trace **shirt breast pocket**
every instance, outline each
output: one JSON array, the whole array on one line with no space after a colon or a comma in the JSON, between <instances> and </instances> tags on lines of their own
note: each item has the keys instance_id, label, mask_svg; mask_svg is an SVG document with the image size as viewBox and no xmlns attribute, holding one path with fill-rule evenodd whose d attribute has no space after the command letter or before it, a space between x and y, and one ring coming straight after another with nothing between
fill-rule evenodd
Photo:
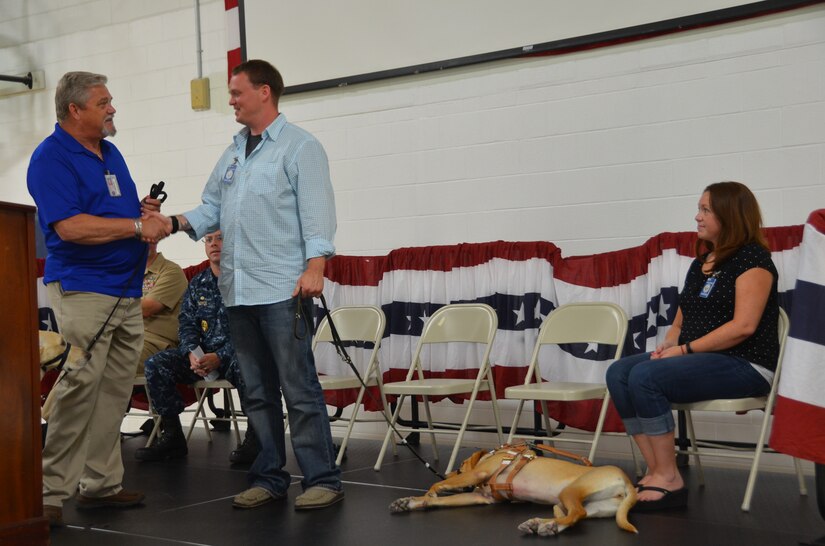
<instances>
[{"instance_id":1,"label":"shirt breast pocket","mask_svg":"<svg viewBox=\"0 0 825 546\"><path fill-rule=\"evenodd\" d=\"M287 184L286 177L284 171L282 158L277 160L266 162L256 162L249 171L250 181L250 190L253 194L264 196L277 192L283 191L283 187Z\"/></svg>"}]
</instances>

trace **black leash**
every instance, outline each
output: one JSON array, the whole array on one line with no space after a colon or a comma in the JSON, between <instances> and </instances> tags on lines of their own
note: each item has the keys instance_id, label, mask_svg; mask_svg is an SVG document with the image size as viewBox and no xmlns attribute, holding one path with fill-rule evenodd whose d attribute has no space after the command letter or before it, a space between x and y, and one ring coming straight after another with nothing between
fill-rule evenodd
<instances>
[{"instance_id":1,"label":"black leash","mask_svg":"<svg viewBox=\"0 0 825 546\"><path fill-rule=\"evenodd\" d=\"M148 255L148 246L142 256L142 259L140 259L127 282L109 314L106 319L90 342L86 349L86 353L91 353L92 349L102 334L125 295L135 276L140 268L141 263L145 263L145 259Z\"/></svg>"},{"instance_id":2,"label":"black leash","mask_svg":"<svg viewBox=\"0 0 825 546\"><path fill-rule=\"evenodd\" d=\"M102 334L118 307L136 274L144 260L142 259L138 261L134 270L106 319L98 331L88 345L86 351L90 359L92 349ZM60 363L52 369L58 370L58 377L51 389L56 388L58 384L62 381L71 370L71 368L64 368L69 352L71 348L71 344L66 340L66 348L61 355L41 365L41 369L45 372L48 365L59 359ZM142 256L144 259L148 254L148 246Z\"/></svg>"},{"instance_id":3,"label":"black leash","mask_svg":"<svg viewBox=\"0 0 825 546\"><path fill-rule=\"evenodd\" d=\"M323 294L320 297L324 314L328 322L336 351L339 356L352 370L360 383L364 388L366 393L373 401L377 405L383 407L383 402L378 400L365 383L362 377L347 352L342 341L335 325ZM408 448L411 453L429 470L442 480L447 479L444 475L440 473L410 445L387 416L384 410L380 412L387 424L400 439L400 444ZM296 339L304 339L310 327L309 318L302 311L302 298L299 291L296 307L294 331ZM298 322L303 320L306 329L303 337L298 337Z\"/></svg>"}]
</instances>

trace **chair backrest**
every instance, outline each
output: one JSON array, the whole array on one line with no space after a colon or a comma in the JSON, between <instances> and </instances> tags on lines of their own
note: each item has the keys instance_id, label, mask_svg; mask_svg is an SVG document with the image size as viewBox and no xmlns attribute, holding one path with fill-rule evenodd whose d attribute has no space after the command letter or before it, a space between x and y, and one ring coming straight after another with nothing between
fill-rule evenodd
<instances>
[{"instance_id":1,"label":"chair backrest","mask_svg":"<svg viewBox=\"0 0 825 546\"><path fill-rule=\"evenodd\" d=\"M620 355L625 340L628 323L627 316L621 307L615 304L607 302L582 302L562 305L556 309L545 319L538 336L537 343L541 344L580 343L596 343L618 345Z\"/></svg>"},{"instance_id":2,"label":"chair backrest","mask_svg":"<svg viewBox=\"0 0 825 546\"><path fill-rule=\"evenodd\" d=\"M616 347L613 359L621 357L627 333L628 319L623 309L616 304L608 302L582 302L565 304L555 309L545 320L540 329L531 359L525 382L530 382L536 367L541 347L548 344L584 343L596 343L612 345Z\"/></svg>"},{"instance_id":3,"label":"chair backrest","mask_svg":"<svg viewBox=\"0 0 825 546\"><path fill-rule=\"evenodd\" d=\"M374 343L376 347L380 344L385 329L386 319L382 310L374 306L343 306L335 309L330 312L333 322L342 341L366 341ZM326 315L319 325L313 339L313 350L318 342L333 342L333 337Z\"/></svg>"},{"instance_id":4,"label":"chair backrest","mask_svg":"<svg viewBox=\"0 0 825 546\"><path fill-rule=\"evenodd\" d=\"M470 342L492 344L497 328L498 322L496 313L490 305L476 303L468 304L449 304L438 309L427 321L422 331L420 343Z\"/></svg>"},{"instance_id":5,"label":"chair backrest","mask_svg":"<svg viewBox=\"0 0 825 546\"><path fill-rule=\"evenodd\" d=\"M405 381L411 380L416 370L421 374L423 373L421 360L424 347L428 345L458 342L485 344L479 362L477 381L486 374L489 364L489 357L497 329L498 323L497 316L493 308L485 304L473 303L471 304L448 304L438 309L427 321L424 326L413 356L411 365Z\"/></svg>"}]
</instances>

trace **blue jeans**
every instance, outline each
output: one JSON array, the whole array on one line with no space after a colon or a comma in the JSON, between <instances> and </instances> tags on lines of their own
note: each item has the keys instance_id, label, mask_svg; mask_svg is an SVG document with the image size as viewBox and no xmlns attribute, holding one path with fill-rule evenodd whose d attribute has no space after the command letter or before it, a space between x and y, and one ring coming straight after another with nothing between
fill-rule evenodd
<instances>
[{"instance_id":1,"label":"blue jeans","mask_svg":"<svg viewBox=\"0 0 825 546\"><path fill-rule=\"evenodd\" d=\"M250 306L235 306L227 308L232 339L246 387L246 400L245 411L254 428L262 448L249 472L249 485L262 487L276 496L284 495L291 482L290 474L283 470L286 461L285 438L281 392L286 403L293 451L303 474L302 488L319 486L334 490L341 490L340 470L335 463L335 455L326 407L317 374L311 348L311 335L302 327L298 332L305 334L304 339L296 339L294 332L294 299L274 304Z\"/></svg>"},{"instance_id":2,"label":"blue jeans","mask_svg":"<svg viewBox=\"0 0 825 546\"><path fill-rule=\"evenodd\" d=\"M663 359L651 360L649 352L623 358L611 364L606 373L607 388L629 435L663 435L675 429L670 403L687 403L720 398L739 398L767 395L771 386L745 359L718 353L697 353Z\"/></svg>"}]
</instances>

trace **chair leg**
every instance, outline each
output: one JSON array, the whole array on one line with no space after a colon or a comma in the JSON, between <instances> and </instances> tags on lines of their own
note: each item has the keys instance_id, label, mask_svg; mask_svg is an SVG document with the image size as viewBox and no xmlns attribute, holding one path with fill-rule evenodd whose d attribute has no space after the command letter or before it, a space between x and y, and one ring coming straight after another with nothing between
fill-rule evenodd
<instances>
[{"instance_id":1,"label":"chair leg","mask_svg":"<svg viewBox=\"0 0 825 546\"><path fill-rule=\"evenodd\" d=\"M429 433L431 438L431 446L434 460L439 460L439 457L437 449L437 443L436 436L434 432L433 421L430 409L429 400L428 396L424 395L422 397L425 409L425 412L429 429ZM415 399L413 396L411 399L411 403L415 404Z\"/></svg>"},{"instance_id":2,"label":"chair leg","mask_svg":"<svg viewBox=\"0 0 825 546\"><path fill-rule=\"evenodd\" d=\"M697 466L698 482L701 487L705 486L703 468L701 463L701 459L696 440L696 436L692 419L692 413L688 409L685 413L690 443L690 454L694 456Z\"/></svg>"},{"instance_id":3,"label":"chair leg","mask_svg":"<svg viewBox=\"0 0 825 546\"><path fill-rule=\"evenodd\" d=\"M386 398L383 388L383 381L380 374L380 371L376 371L377 382L379 387L379 392L381 397L382 405L382 411L386 417L386 421L388 424L391 420L392 416L389 411L390 407ZM398 456L397 446L395 442L392 443L393 456Z\"/></svg>"},{"instance_id":4,"label":"chair leg","mask_svg":"<svg viewBox=\"0 0 825 546\"><path fill-rule=\"evenodd\" d=\"M549 409L546 400L541 400L540 405L542 413L542 419L544 422L547 440L547 444L552 447L556 447L553 441L553 433L554 431L551 425L549 415Z\"/></svg>"},{"instance_id":5,"label":"chair leg","mask_svg":"<svg viewBox=\"0 0 825 546\"><path fill-rule=\"evenodd\" d=\"M348 442L350 436L356 420L366 388L362 385L357 396L354 407L347 426L342 442L340 446L338 455L336 458L336 465L340 466L342 462Z\"/></svg>"},{"instance_id":6,"label":"chair leg","mask_svg":"<svg viewBox=\"0 0 825 546\"><path fill-rule=\"evenodd\" d=\"M508 435L506 443L508 444L512 444L515 434L517 430L520 418L525 402L522 398L519 402L510 431Z\"/></svg>"},{"instance_id":7,"label":"chair leg","mask_svg":"<svg viewBox=\"0 0 825 546\"><path fill-rule=\"evenodd\" d=\"M151 398L149 394L148 388L145 388L145 394L147 399L148 407L149 414L153 421L153 427L148 439L145 447L149 447L157 435L159 431L160 425L160 416L156 414L155 410L154 410Z\"/></svg>"},{"instance_id":8,"label":"chair leg","mask_svg":"<svg viewBox=\"0 0 825 546\"><path fill-rule=\"evenodd\" d=\"M478 393L480 384L477 380L467 406L467 411L464 412L464 419L461 423L461 427L458 431L458 435L455 440L455 444L453 447L453 451L450 457L450 461L447 465L447 470L443 473L448 474L453 471L453 467L458 456L458 451L461 446L461 442L464 438L464 434L467 430L470 423L470 416L473 412L473 407L478 397ZM501 440L501 436L499 434L499 440Z\"/></svg>"},{"instance_id":9,"label":"chair leg","mask_svg":"<svg viewBox=\"0 0 825 546\"><path fill-rule=\"evenodd\" d=\"M404 394L399 399L394 413L392 417L380 451L376 462L374 468L375 471L379 471L388 446L388 444L393 433L393 428L399 416L403 402L406 397Z\"/></svg>"},{"instance_id":10,"label":"chair leg","mask_svg":"<svg viewBox=\"0 0 825 546\"><path fill-rule=\"evenodd\" d=\"M591 447L588 459L593 463L595 454L603 427L609 403L609 394L605 394L594 434L591 444Z\"/></svg>"},{"instance_id":11,"label":"chair leg","mask_svg":"<svg viewBox=\"0 0 825 546\"><path fill-rule=\"evenodd\" d=\"M552 437L553 430L550 422L549 409L546 400L541 400L540 405L542 412L542 418L545 425L545 430L549 441Z\"/></svg>"},{"instance_id":12,"label":"chair leg","mask_svg":"<svg viewBox=\"0 0 825 546\"><path fill-rule=\"evenodd\" d=\"M206 430L208 441L212 442L211 432L208 425L208 419L205 415L204 407L204 402L207 393L207 389L199 389L198 387L194 387L195 392L198 402L195 414L187 434L186 441L188 442L198 421L202 421Z\"/></svg>"},{"instance_id":13,"label":"chair leg","mask_svg":"<svg viewBox=\"0 0 825 546\"><path fill-rule=\"evenodd\" d=\"M632 437L628 435L628 439L630 444L630 450L632 458L634 463L635 471L635 477L640 480L643 476L643 472L640 459L636 455L636 445Z\"/></svg>"},{"instance_id":14,"label":"chair leg","mask_svg":"<svg viewBox=\"0 0 825 546\"><path fill-rule=\"evenodd\" d=\"M478 387L475 388L471 395L465 415L460 428L446 469L444 474L449 474L452 470L457 458L459 449L463 439L464 434L469 424L473 406L477 397L478 391Z\"/></svg>"},{"instance_id":15,"label":"chair leg","mask_svg":"<svg viewBox=\"0 0 825 546\"><path fill-rule=\"evenodd\" d=\"M794 457L793 460L798 481L799 485L800 495L803 496L807 496L807 489L800 459Z\"/></svg>"},{"instance_id":16,"label":"chair leg","mask_svg":"<svg viewBox=\"0 0 825 546\"><path fill-rule=\"evenodd\" d=\"M234 402L232 395L231 389L223 389L225 397L225 401L229 410L229 417L231 421L234 426L234 430L236 437L237 445L240 445L242 442L241 437L239 431L238 421L235 407Z\"/></svg>"},{"instance_id":17,"label":"chair leg","mask_svg":"<svg viewBox=\"0 0 825 546\"><path fill-rule=\"evenodd\" d=\"M503 433L500 414L498 408L497 399L494 386L491 369L488 368L488 374L487 372L488 379L487 381L488 389L491 394L491 399L497 430L497 441L500 446L502 443L502 437Z\"/></svg>"},{"instance_id":18,"label":"chair leg","mask_svg":"<svg viewBox=\"0 0 825 546\"><path fill-rule=\"evenodd\" d=\"M750 504L755 486L758 472L759 463L764 449L764 445L767 438L767 433L770 416L770 402L766 407L765 414L763 418L758 441L756 445L742 506L743 511L748 512L750 508Z\"/></svg>"}]
</instances>

